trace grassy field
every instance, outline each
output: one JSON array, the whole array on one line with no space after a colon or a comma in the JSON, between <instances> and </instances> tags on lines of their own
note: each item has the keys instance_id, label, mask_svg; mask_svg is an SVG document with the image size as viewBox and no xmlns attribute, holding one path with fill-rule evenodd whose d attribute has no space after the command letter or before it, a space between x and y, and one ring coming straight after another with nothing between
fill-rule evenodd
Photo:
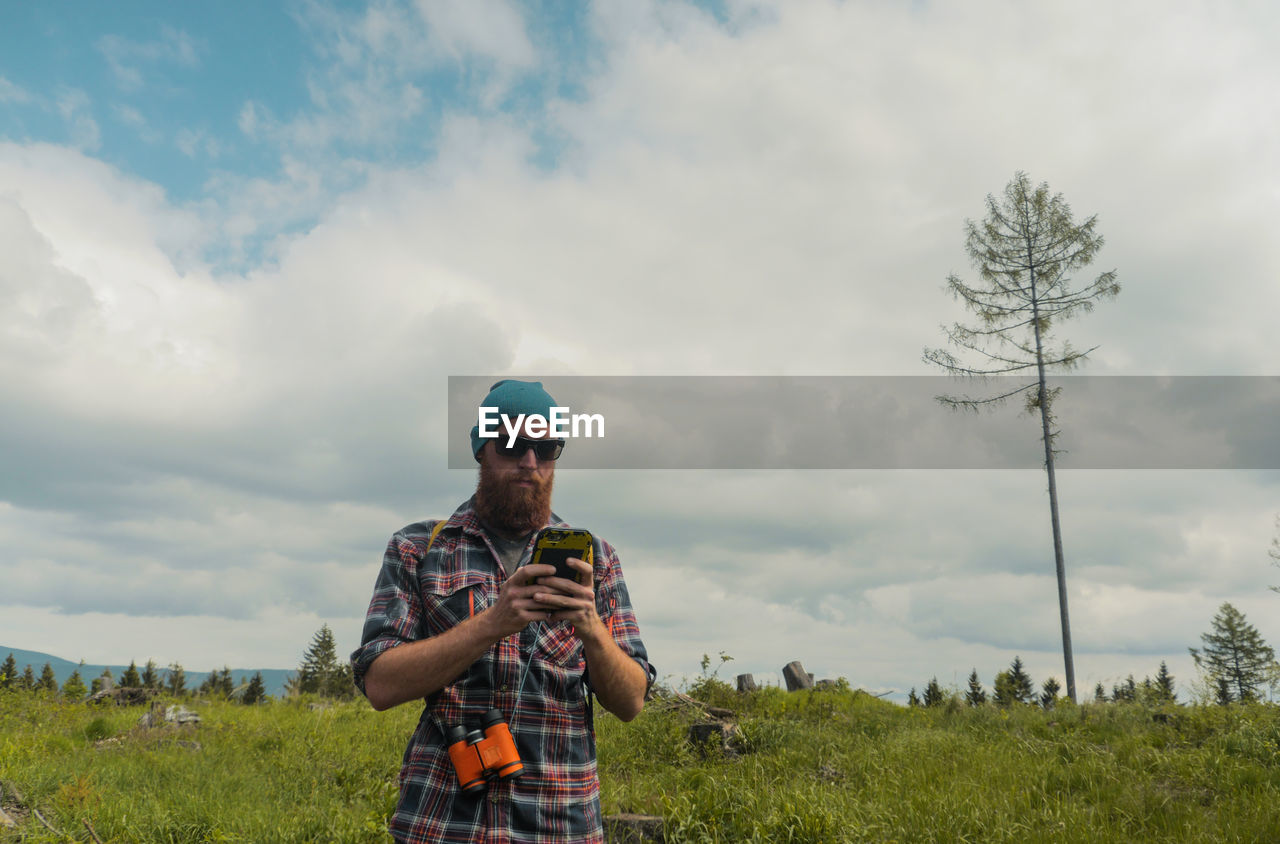
<instances>
[{"instance_id":1,"label":"grassy field","mask_svg":"<svg viewBox=\"0 0 1280 844\"><path fill-rule=\"evenodd\" d=\"M787 693L773 688L740 698L714 682L700 686L703 698L738 710L740 753L700 752L684 739L697 713L655 701L630 725L602 714L597 720L604 810L662 815L669 840L738 842L955 841L1280 841L1280 708L1268 705L1150 709L1130 704L1065 705L1050 713L1030 707L906 709L848 690ZM254 706L186 700L204 719L198 726L144 729L135 726L143 708L93 708L17 694L0 694L0 773L6 809L20 820L19 831L0 832L0 840L91 841L86 819L103 841L186 842L385 841L401 751L419 713L411 706L376 714L362 701L314 710L301 701ZM42 826L28 808L36 807L61 836ZM15 809L10 785L20 790L23 804Z\"/></svg>"}]
</instances>

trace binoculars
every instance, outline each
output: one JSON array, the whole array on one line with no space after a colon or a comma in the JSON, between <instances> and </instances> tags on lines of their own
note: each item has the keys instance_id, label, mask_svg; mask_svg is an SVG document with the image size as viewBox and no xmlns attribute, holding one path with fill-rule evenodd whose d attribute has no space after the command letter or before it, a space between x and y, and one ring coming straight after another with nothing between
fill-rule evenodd
<instances>
[{"instance_id":1,"label":"binoculars","mask_svg":"<svg viewBox=\"0 0 1280 844\"><path fill-rule=\"evenodd\" d=\"M508 780L518 777L523 773L523 766L508 726L499 710L495 708L486 712L479 728L468 730L462 726L452 726L447 729L448 752L458 778L461 790L469 795L484 791L488 779Z\"/></svg>"}]
</instances>

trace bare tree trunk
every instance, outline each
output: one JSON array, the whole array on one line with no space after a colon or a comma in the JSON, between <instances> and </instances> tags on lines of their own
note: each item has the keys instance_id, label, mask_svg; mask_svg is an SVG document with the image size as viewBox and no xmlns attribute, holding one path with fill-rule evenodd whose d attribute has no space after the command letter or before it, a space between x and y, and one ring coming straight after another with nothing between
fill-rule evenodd
<instances>
[{"instance_id":1,"label":"bare tree trunk","mask_svg":"<svg viewBox=\"0 0 1280 844\"><path fill-rule=\"evenodd\" d=\"M1078 702L1076 691L1065 573L1065 565L1058 504L1049 406L1050 400L1047 394L1036 286L1036 277L1028 243L1028 264L1033 266L1030 272L1034 330L1038 371L1038 398L1042 424L1042 435L1045 451L1045 463L1047 472L1059 602L1065 672L1068 696L1074 704Z\"/></svg>"},{"instance_id":2,"label":"bare tree trunk","mask_svg":"<svg viewBox=\"0 0 1280 844\"><path fill-rule=\"evenodd\" d=\"M1066 583L1064 555L1060 524L1053 452L1049 435L1047 409L1041 404L1042 423L1045 439L1046 461L1056 568L1067 692L1073 703L1077 702ZM1042 370L1040 388L1043 401L1044 379Z\"/></svg>"}]
</instances>

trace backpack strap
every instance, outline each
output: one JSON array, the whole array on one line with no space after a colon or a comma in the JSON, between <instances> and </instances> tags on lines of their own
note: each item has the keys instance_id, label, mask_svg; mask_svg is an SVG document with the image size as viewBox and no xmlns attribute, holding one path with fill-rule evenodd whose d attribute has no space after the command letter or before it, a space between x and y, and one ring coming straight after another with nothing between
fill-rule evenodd
<instances>
[{"instance_id":1,"label":"backpack strap","mask_svg":"<svg viewBox=\"0 0 1280 844\"><path fill-rule=\"evenodd\" d=\"M426 551L427 549L429 551L435 540L447 521L447 519L443 519L436 521L431 531Z\"/></svg>"}]
</instances>

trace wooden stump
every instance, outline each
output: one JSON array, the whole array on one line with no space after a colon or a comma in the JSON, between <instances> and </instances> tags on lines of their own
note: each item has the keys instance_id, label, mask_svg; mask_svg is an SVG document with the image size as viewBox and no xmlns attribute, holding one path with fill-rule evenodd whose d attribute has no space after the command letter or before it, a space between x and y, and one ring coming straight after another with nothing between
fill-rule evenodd
<instances>
[{"instance_id":1,"label":"wooden stump","mask_svg":"<svg viewBox=\"0 0 1280 844\"><path fill-rule=\"evenodd\" d=\"M736 724L720 721L697 722L689 727L688 735L690 743L700 752L705 754L713 749L734 756L738 754L741 743L740 738L741 734Z\"/></svg>"},{"instance_id":2,"label":"wooden stump","mask_svg":"<svg viewBox=\"0 0 1280 844\"><path fill-rule=\"evenodd\" d=\"M813 676L805 671L799 660L787 664L782 670L788 691L795 691L813 688Z\"/></svg>"},{"instance_id":3,"label":"wooden stump","mask_svg":"<svg viewBox=\"0 0 1280 844\"><path fill-rule=\"evenodd\" d=\"M740 693L744 693L757 691L758 687L754 679L753 674L741 674L736 677L737 691Z\"/></svg>"},{"instance_id":4,"label":"wooden stump","mask_svg":"<svg viewBox=\"0 0 1280 844\"><path fill-rule=\"evenodd\" d=\"M153 690L140 687L110 687L103 689L87 698L85 703L102 704L114 703L119 706L131 706L147 704L157 693Z\"/></svg>"},{"instance_id":5,"label":"wooden stump","mask_svg":"<svg viewBox=\"0 0 1280 844\"><path fill-rule=\"evenodd\" d=\"M664 842L663 819L657 816L624 813L604 817L603 821L605 840L609 844L644 844L644 842Z\"/></svg>"}]
</instances>

